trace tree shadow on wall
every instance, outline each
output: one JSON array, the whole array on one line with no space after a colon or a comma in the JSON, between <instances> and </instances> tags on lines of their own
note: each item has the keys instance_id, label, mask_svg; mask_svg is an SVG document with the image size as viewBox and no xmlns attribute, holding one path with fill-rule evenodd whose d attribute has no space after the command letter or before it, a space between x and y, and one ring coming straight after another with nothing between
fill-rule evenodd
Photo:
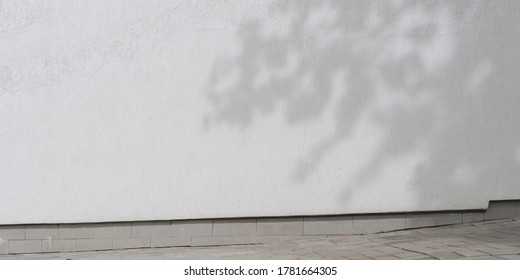
<instances>
[{"instance_id":1,"label":"tree shadow on wall","mask_svg":"<svg viewBox=\"0 0 520 280\"><path fill-rule=\"evenodd\" d=\"M269 10L274 20L254 19L242 23L237 34L241 45L240 54L224 56L216 62L206 93L212 107L207 116L210 126L225 124L245 129L257 119L282 110L288 124L295 125L317 118L334 107L334 131L321 142L308 150L306 159L295 163L293 180L300 183L312 175L326 156L352 136L356 127L367 116L385 131L384 139L370 159L346 186L344 201L399 157L415 151L425 156L414 168L411 185L419 203L434 208L442 203L440 194L447 192L463 195L469 191L489 192L490 187L509 187L520 184L520 109L520 95L516 93L520 88L520 53L518 49L520 42L520 5L513 1L496 3L485 1L278 1ZM333 94L337 81L345 86L337 97ZM497 188L497 194L487 193L491 197L501 195Z\"/></svg>"}]
</instances>

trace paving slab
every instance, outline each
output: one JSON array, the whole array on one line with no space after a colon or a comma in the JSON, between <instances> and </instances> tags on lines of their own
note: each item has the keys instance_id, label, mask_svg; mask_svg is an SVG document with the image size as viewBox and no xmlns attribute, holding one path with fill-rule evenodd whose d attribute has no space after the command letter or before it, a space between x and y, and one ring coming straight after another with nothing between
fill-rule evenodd
<instances>
[{"instance_id":1,"label":"paving slab","mask_svg":"<svg viewBox=\"0 0 520 280\"><path fill-rule=\"evenodd\" d=\"M418 260L429 259L476 259L493 260L520 259L520 233L520 220L510 219L468 223L460 225L451 225L432 228L410 229L392 232L361 235L306 236L263 236L273 242L266 244L233 244L239 242L256 242L261 240L251 239L246 236L218 236L193 238L192 243L202 247L180 247L109 250L127 242L137 242L146 241L143 246L149 247L148 238L112 239L96 239L94 243L90 240L71 241L65 245L52 240L18 240L9 245L10 251L20 254L5 255L8 249L6 241L0 247L4 252L0 255L0 259L279 259L381 259L385 260L402 259ZM187 246L187 241L173 234L174 237L153 237L153 242L166 247L170 242L174 247L179 242ZM249 230L247 223L236 225L224 226L222 232L228 234L241 234ZM301 221L291 221L278 225L271 225L268 220L265 225L269 227L266 233L273 234L272 227L286 227L288 235L294 225L301 229ZM82 250L106 250L102 251L67 252L51 253L57 247L69 248L68 247L80 246ZM79 232L73 227L65 229L61 228L60 234L88 235L92 232ZM33 237L45 237L56 232L42 232L31 228ZM4 234L18 234L14 228L4 229ZM207 226L203 223L199 225L175 225L188 229L193 226ZM40 243L43 253L33 254L40 251ZM160 234L164 228L158 228Z\"/></svg>"}]
</instances>

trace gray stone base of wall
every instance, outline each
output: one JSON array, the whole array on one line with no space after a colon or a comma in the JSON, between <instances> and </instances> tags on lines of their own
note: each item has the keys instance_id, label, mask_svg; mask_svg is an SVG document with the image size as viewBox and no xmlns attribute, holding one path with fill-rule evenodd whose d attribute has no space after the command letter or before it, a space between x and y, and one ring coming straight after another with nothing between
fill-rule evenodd
<instances>
[{"instance_id":1,"label":"gray stone base of wall","mask_svg":"<svg viewBox=\"0 0 520 280\"><path fill-rule=\"evenodd\" d=\"M520 217L520 199L509 201L491 201L487 210L475 210L432 212L376 214L270 218L247 218L200 220L101 223L93 224L55 224L27 225L0 225L0 254L40 253L141 248L187 246L207 246L245 244L273 243L297 239L303 236L318 235L365 234L406 229L437 226L506 218Z\"/></svg>"}]
</instances>

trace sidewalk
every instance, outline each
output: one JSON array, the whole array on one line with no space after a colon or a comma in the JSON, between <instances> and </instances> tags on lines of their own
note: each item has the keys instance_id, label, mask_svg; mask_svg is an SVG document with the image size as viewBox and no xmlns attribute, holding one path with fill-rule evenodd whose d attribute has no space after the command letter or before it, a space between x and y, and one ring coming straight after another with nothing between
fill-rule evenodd
<instances>
[{"instance_id":1,"label":"sidewalk","mask_svg":"<svg viewBox=\"0 0 520 280\"><path fill-rule=\"evenodd\" d=\"M500 259L520 259L520 218L479 222L431 228L426 228L366 235L287 237L284 242L273 244L239 245L229 246L199 247L181 247L84 252L10 255L1 255L0 259L382 259L386 260L397 259L483 259L487 260Z\"/></svg>"}]
</instances>

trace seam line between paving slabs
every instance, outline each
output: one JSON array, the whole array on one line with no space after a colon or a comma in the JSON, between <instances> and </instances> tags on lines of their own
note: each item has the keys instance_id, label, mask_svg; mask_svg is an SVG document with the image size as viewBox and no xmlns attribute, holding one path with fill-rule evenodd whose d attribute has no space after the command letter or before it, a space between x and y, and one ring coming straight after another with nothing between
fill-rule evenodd
<instances>
[{"instance_id":1,"label":"seam line between paving slabs","mask_svg":"<svg viewBox=\"0 0 520 280\"><path fill-rule=\"evenodd\" d=\"M406 251L412 253L416 253L424 256L431 257L437 260L439 260L439 258L432 256L426 253L412 250L395 246L390 244L380 243L379 241L375 242L381 245L386 246L388 246L397 249Z\"/></svg>"}]
</instances>

